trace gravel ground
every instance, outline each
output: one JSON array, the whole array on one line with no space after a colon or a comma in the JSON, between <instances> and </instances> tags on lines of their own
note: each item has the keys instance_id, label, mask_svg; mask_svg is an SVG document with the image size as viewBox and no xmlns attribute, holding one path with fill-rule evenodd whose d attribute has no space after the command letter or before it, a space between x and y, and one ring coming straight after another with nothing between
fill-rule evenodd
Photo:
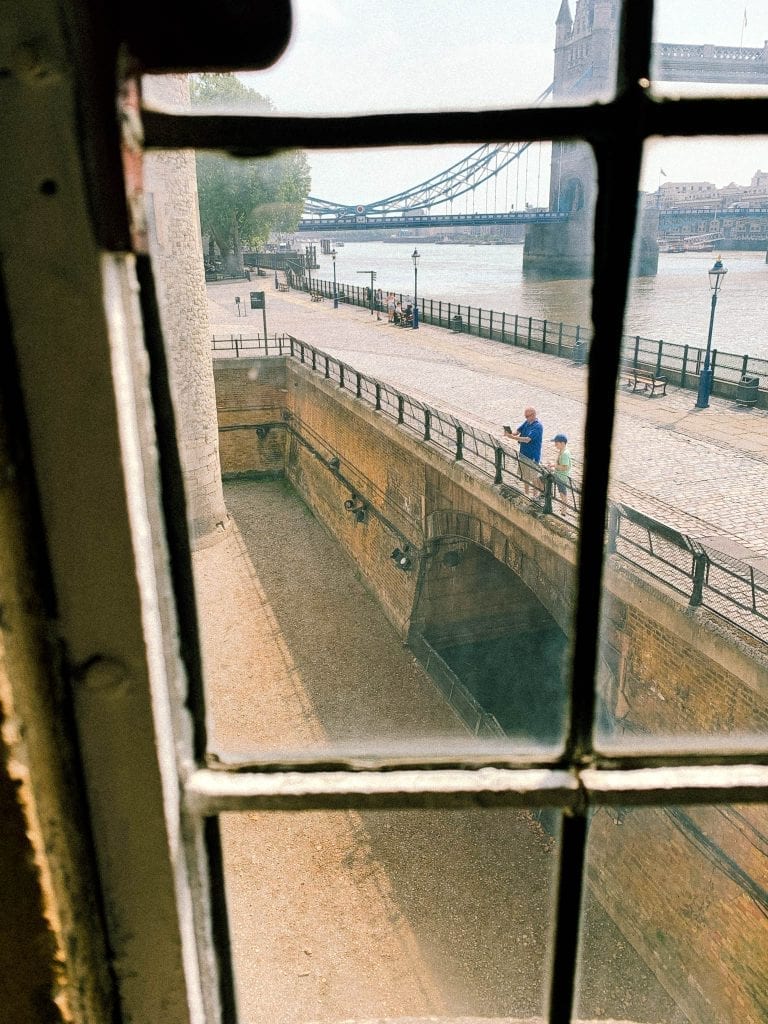
<instances>
[{"instance_id":1,"label":"gravel ground","mask_svg":"<svg viewBox=\"0 0 768 1024\"><path fill-rule=\"evenodd\" d=\"M541 1015L550 927L554 841L526 811L421 811L258 813L225 816L222 821L228 897L242 1024L299 1024L405 1020L417 1024L438 1020L498 1022ZM462 728L365 588L353 563L285 482L226 484L225 495L233 521L225 540L194 555L212 723L213 748L225 756L328 749L339 742L461 736ZM666 1024L684 1021L648 970L601 909L591 902L587 909L580 1013L585 1017Z\"/></svg>"}]
</instances>

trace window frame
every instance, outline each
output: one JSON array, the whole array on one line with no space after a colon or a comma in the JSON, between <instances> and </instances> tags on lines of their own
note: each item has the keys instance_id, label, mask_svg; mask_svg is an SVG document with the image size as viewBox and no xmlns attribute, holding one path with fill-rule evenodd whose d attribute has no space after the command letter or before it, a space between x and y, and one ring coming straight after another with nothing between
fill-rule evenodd
<instances>
[{"instance_id":1,"label":"window frame","mask_svg":"<svg viewBox=\"0 0 768 1024\"><path fill-rule=\"evenodd\" d=\"M593 571L579 576L567 744L562 755L526 761L517 757L376 759L376 764L308 757L300 761L209 765L206 754L204 686L173 408L149 257L130 247L110 103L115 86L109 61L93 58L73 73L74 83L45 73L47 55L23 81L17 107L37 129L38 167L22 134L9 179L31 241L8 247L4 280L14 321L19 377L29 417L47 543L65 668L70 680L95 846L116 992L126 1018L156 1020L161 997L176 1019L202 1024L234 1024L236 1019L218 815L228 811L481 807L552 807L564 811L558 858L557 905L550 980L549 1024L567 1024L572 1016L589 815L598 806L765 802L768 791L768 739L749 755L698 750L605 757L592 746L605 517L620 342L630 274L642 145L649 137L768 135L768 101L756 98L667 100L652 97L650 87L652 0L624 0L616 93L602 105L346 117L216 116L143 109L123 122L124 142L133 147L142 132L144 149L225 148L242 155L265 156L286 148L341 149L411 145L551 140L585 140L593 149L598 175L594 268L594 358L589 365L580 561ZM81 277L91 291L88 325L62 323L59 337L82 346L45 366L38 313L54 323L61 282L42 300L22 284L18 264L66 257L71 222L93 235L81 244ZM101 460L90 481L61 479L53 464L87 420L84 439L100 434L123 460ZM57 5L35 0L18 17L30 39L44 37L64 68L71 57ZM59 372L58 391L66 415L81 417L76 429L64 432L46 416L46 372ZM124 841L115 819L146 827L155 843L150 856L132 834ZM99 491L115 494L119 515L105 527L97 518ZM104 593L117 603L126 594L123 628L110 631ZM152 922L144 910L153 884L162 889L163 905ZM59 190L39 195L39 166L44 166ZM84 566L75 580L70 551L81 539ZM141 904L129 869L138 863L144 873ZM147 729L140 742L121 745L121 731ZM162 45L171 48L179 30L174 18ZM93 381L88 401L71 397L84 391L82 381ZM39 113L41 83L47 89L45 115ZM56 117L73 130L63 143ZM150 11L142 31L151 33L156 11ZM92 89L85 67L99 66ZM74 141L77 127L85 127L82 148Z\"/></svg>"}]
</instances>

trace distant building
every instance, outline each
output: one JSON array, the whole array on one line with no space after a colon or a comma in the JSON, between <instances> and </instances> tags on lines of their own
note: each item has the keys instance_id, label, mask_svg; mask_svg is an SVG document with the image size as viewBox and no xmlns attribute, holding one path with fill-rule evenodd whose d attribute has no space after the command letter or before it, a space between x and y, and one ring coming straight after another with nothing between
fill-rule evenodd
<instances>
[{"instance_id":1,"label":"distant building","mask_svg":"<svg viewBox=\"0 0 768 1024\"><path fill-rule=\"evenodd\" d=\"M748 205L758 200L768 203L768 173L758 170L753 174L750 184L746 186L732 182L718 189L712 182L692 181L683 181L675 182L665 181L660 184L657 195L660 210L665 210L687 206L692 208L707 207L725 210L737 202Z\"/></svg>"}]
</instances>

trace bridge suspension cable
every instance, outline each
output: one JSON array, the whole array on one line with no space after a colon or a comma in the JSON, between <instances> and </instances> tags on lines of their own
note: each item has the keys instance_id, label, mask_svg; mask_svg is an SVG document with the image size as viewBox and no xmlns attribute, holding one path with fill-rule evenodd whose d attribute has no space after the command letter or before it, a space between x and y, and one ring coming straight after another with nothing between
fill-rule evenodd
<instances>
[{"instance_id":1,"label":"bridge suspension cable","mask_svg":"<svg viewBox=\"0 0 768 1024\"><path fill-rule=\"evenodd\" d=\"M486 203L488 195L488 184L494 179L494 206L496 198L496 178L502 172L529 152L532 142L503 144L486 144L479 146L462 159L427 180L398 193L373 202L358 205L340 204L309 195L305 203L304 218L330 223L332 219L353 215L392 216L418 210L430 210L437 206L449 204L463 195L468 202L470 192L475 194L479 186L486 183ZM552 84L534 100L536 105L541 104L549 95L553 88ZM528 172L526 159L525 179L527 196ZM539 154L539 180L541 173L541 158ZM537 206L539 189L537 185Z\"/></svg>"}]
</instances>

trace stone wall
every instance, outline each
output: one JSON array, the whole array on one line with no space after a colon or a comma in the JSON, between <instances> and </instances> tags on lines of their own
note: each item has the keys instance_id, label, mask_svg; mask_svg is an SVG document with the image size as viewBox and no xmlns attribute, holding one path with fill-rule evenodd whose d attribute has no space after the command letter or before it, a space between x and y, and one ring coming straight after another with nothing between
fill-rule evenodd
<instances>
[{"instance_id":1,"label":"stone wall","mask_svg":"<svg viewBox=\"0 0 768 1024\"><path fill-rule=\"evenodd\" d=\"M287 408L287 374L285 361L281 359L247 359L241 360L220 360L216 362L215 387L219 428L219 451L223 478L246 475L267 478L285 475L287 456L288 433L282 415Z\"/></svg>"},{"instance_id":2,"label":"stone wall","mask_svg":"<svg viewBox=\"0 0 768 1024\"><path fill-rule=\"evenodd\" d=\"M768 728L768 662L763 644L727 629L711 612L689 609L676 594L665 590L654 581L631 573L626 565L612 563L612 589L603 606L603 658L614 665L612 685L612 709L620 730L631 735L633 743L662 736L685 737L703 732L710 737L732 737L736 745Z\"/></svg>"},{"instance_id":3,"label":"stone wall","mask_svg":"<svg viewBox=\"0 0 768 1024\"><path fill-rule=\"evenodd\" d=\"M147 154L144 161L144 195L148 235L168 359L193 547L220 530L226 520L219 468L218 438L215 430L216 408L210 357L210 330L198 206L194 152L186 150ZM144 76L142 86L145 99L165 106L189 108L189 91L186 76Z\"/></svg>"},{"instance_id":4,"label":"stone wall","mask_svg":"<svg viewBox=\"0 0 768 1024\"><path fill-rule=\"evenodd\" d=\"M423 546L422 501L424 490L424 468L395 427L341 392L338 386L307 373L293 363L288 371L292 434L287 475L317 517L332 531L344 549L350 553L393 624L406 638L420 567L419 554ZM403 571L392 558L392 551L411 546L415 551L411 570ZM344 508L344 502L360 498L369 508L361 522L354 511ZM340 460L337 468L328 468L333 459Z\"/></svg>"},{"instance_id":5,"label":"stone wall","mask_svg":"<svg viewBox=\"0 0 768 1024\"><path fill-rule=\"evenodd\" d=\"M768 902L765 839L768 829L765 806L686 807L622 809L620 813L600 811L591 820L587 871L593 894L694 1024L719 1024L726 1021L762 1024L768 1005L768 974L766 970L766 917Z\"/></svg>"}]
</instances>

